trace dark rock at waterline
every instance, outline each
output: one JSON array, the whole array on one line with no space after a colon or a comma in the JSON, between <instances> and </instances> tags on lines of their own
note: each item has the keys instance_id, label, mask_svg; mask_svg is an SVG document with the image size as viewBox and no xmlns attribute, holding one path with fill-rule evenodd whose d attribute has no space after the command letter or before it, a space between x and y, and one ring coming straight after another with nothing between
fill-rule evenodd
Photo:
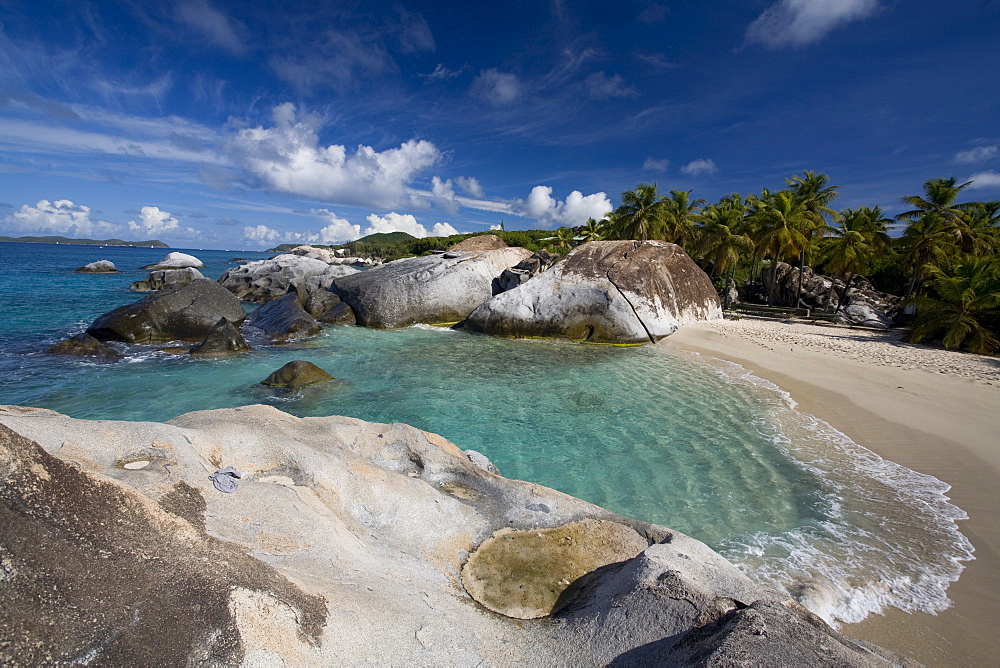
<instances>
[{"instance_id":1,"label":"dark rock at waterline","mask_svg":"<svg viewBox=\"0 0 1000 668\"><path fill-rule=\"evenodd\" d=\"M640 343L656 341L670 334L684 323L723 318L718 295L708 276L677 245L658 241L608 241L586 243L573 250L558 264L521 285L493 297L475 309L465 321L467 330L503 336L524 337L528 336L559 337L605 343Z\"/></svg>"},{"instance_id":2,"label":"dark rock at waterline","mask_svg":"<svg viewBox=\"0 0 1000 668\"><path fill-rule=\"evenodd\" d=\"M167 287L184 285L194 280L204 277L196 268L188 267L187 268L155 270L150 272L145 280L133 282L129 290L136 292L150 292L160 290Z\"/></svg>"},{"instance_id":3,"label":"dark rock at waterline","mask_svg":"<svg viewBox=\"0 0 1000 668\"><path fill-rule=\"evenodd\" d=\"M216 282L209 279L197 279L184 285L163 289L131 304L124 305L97 318L87 330L88 334L102 341L112 340L133 343L147 343L176 340L201 341L212 327L223 317L235 324L241 323L246 317L245 311L237 298Z\"/></svg>"},{"instance_id":4,"label":"dark rock at waterline","mask_svg":"<svg viewBox=\"0 0 1000 668\"><path fill-rule=\"evenodd\" d=\"M319 288L310 291L304 303L303 308L311 315L317 318L325 313L338 304L342 303L339 297L325 288Z\"/></svg>"},{"instance_id":5,"label":"dark rock at waterline","mask_svg":"<svg viewBox=\"0 0 1000 668\"><path fill-rule=\"evenodd\" d=\"M296 360L286 364L269 375L266 379L262 380L261 384L268 386L296 389L306 386L334 380L334 377L311 362L300 360Z\"/></svg>"},{"instance_id":6,"label":"dark rock at waterline","mask_svg":"<svg viewBox=\"0 0 1000 668\"><path fill-rule=\"evenodd\" d=\"M123 354L86 333L81 333L53 345L44 351L49 354L70 355L93 358L103 361L116 361L124 358Z\"/></svg>"},{"instance_id":7,"label":"dark rock at waterline","mask_svg":"<svg viewBox=\"0 0 1000 668\"><path fill-rule=\"evenodd\" d=\"M252 350L236 326L225 318L221 318L208 332L203 342L189 350L192 357L212 357L225 356L247 352Z\"/></svg>"},{"instance_id":8,"label":"dark rock at waterline","mask_svg":"<svg viewBox=\"0 0 1000 668\"><path fill-rule=\"evenodd\" d=\"M321 325L308 313L301 306L302 295L295 290L293 285L292 290L283 297L267 302L251 313L246 322L247 326L259 329L274 341L287 341L293 339L314 336L322 331Z\"/></svg>"},{"instance_id":9,"label":"dark rock at waterline","mask_svg":"<svg viewBox=\"0 0 1000 668\"><path fill-rule=\"evenodd\" d=\"M320 322L331 325L354 325L358 323L353 309L345 303L342 302L335 305L316 319Z\"/></svg>"},{"instance_id":10,"label":"dark rock at waterline","mask_svg":"<svg viewBox=\"0 0 1000 668\"><path fill-rule=\"evenodd\" d=\"M184 665L195 663L239 665L248 650L239 629L240 611L234 602L240 592L253 592L261 603L281 609L302 620L295 628L315 644L329 614L322 597L305 593L273 567L253 557L244 546L208 535L204 523L206 503L201 492L182 481L168 486L156 501L126 483L106 480L114 471L89 472L46 453L39 445L0 424L0 578L0 628L4 628L4 642L0 643L0 665L68 665L90 663L125 666ZM148 473L124 471L131 480Z\"/></svg>"},{"instance_id":11,"label":"dark rock at waterline","mask_svg":"<svg viewBox=\"0 0 1000 668\"><path fill-rule=\"evenodd\" d=\"M89 263L74 270L77 273L115 273L118 271L112 261L106 260L101 260Z\"/></svg>"},{"instance_id":12,"label":"dark rock at waterline","mask_svg":"<svg viewBox=\"0 0 1000 668\"><path fill-rule=\"evenodd\" d=\"M329 288L352 308L360 325L378 328L397 328L419 323L440 323L461 321L477 306L494 294L494 283L505 269L530 256L530 252L523 248L514 247L495 250L409 258L394 261L367 271L335 279Z\"/></svg>"}]
</instances>

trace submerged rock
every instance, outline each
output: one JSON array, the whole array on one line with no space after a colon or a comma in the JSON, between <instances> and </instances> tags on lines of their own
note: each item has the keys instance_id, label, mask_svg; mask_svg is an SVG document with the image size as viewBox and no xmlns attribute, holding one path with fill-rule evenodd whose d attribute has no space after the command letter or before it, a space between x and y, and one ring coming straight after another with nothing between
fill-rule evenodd
<instances>
[{"instance_id":1,"label":"submerged rock","mask_svg":"<svg viewBox=\"0 0 1000 668\"><path fill-rule=\"evenodd\" d=\"M144 280L133 282L130 287L130 291L141 292L148 292L160 290L166 287L184 285L196 279L206 278L198 270L192 267L178 269L152 270Z\"/></svg>"},{"instance_id":2,"label":"submerged rock","mask_svg":"<svg viewBox=\"0 0 1000 668\"><path fill-rule=\"evenodd\" d=\"M76 273L113 273L117 272L115 265L110 260L101 260L89 263L74 270Z\"/></svg>"},{"instance_id":3,"label":"submerged rock","mask_svg":"<svg viewBox=\"0 0 1000 668\"><path fill-rule=\"evenodd\" d=\"M94 358L104 361L116 361L124 358L123 354L86 333L81 333L57 343L44 351L49 354L70 355Z\"/></svg>"},{"instance_id":4,"label":"submerged rock","mask_svg":"<svg viewBox=\"0 0 1000 668\"><path fill-rule=\"evenodd\" d=\"M223 317L210 329L201 343L191 348L189 352L194 357L212 357L227 356L252 351L251 346L247 343L237 327L227 319Z\"/></svg>"},{"instance_id":5,"label":"submerged rock","mask_svg":"<svg viewBox=\"0 0 1000 668\"><path fill-rule=\"evenodd\" d=\"M236 324L243 322L246 316L241 304L233 295L210 279L197 279L184 285L167 288L151 294L136 302L122 306L97 318L87 330L88 334L102 341L112 340L133 343L147 343L176 340L201 341L211 328L223 317Z\"/></svg>"},{"instance_id":6,"label":"submerged rock","mask_svg":"<svg viewBox=\"0 0 1000 668\"><path fill-rule=\"evenodd\" d=\"M506 248L497 250L408 258L394 261L369 270L334 280L330 289L352 308L360 325L379 328L397 328L419 323L441 323L462 321L472 310L495 293L495 282L505 269L530 256L530 252L522 248Z\"/></svg>"},{"instance_id":7,"label":"submerged rock","mask_svg":"<svg viewBox=\"0 0 1000 668\"><path fill-rule=\"evenodd\" d=\"M12 631L0 649L0 662L37 665L86 661L122 665L252 664L335 665L364 661L383 664L592 665L651 663L678 665L702 662L781 665L888 665L880 651L853 645L802 608L757 585L707 546L678 532L623 517L539 485L503 478L477 468L458 448L441 437L401 424L376 424L345 417L297 418L266 405L189 413L166 423L77 420L46 411L0 407L0 594L0 625ZM563 587L550 618L514 622L469 600L462 569L481 574L467 586L485 599L505 598L504 569L541 590ZM206 473L230 466L241 473L240 487L230 495L216 491Z\"/></svg>"},{"instance_id":8,"label":"submerged rock","mask_svg":"<svg viewBox=\"0 0 1000 668\"><path fill-rule=\"evenodd\" d=\"M178 269L187 268L202 268L205 266L203 262L197 258L188 254L177 252L170 252L163 259L156 263L145 266L141 269L148 270Z\"/></svg>"},{"instance_id":9,"label":"submerged rock","mask_svg":"<svg viewBox=\"0 0 1000 668\"><path fill-rule=\"evenodd\" d=\"M495 296L474 310L466 321L466 328L472 331L515 337L558 337L604 343L633 343L654 342L670 334L684 323L722 318L721 303L709 278L678 245L657 241L609 241L587 243L577 247L551 269L512 289Z\"/></svg>"},{"instance_id":10,"label":"submerged rock","mask_svg":"<svg viewBox=\"0 0 1000 668\"><path fill-rule=\"evenodd\" d=\"M279 369L273 372L265 379L260 382L264 385L292 389L296 389L306 386L334 380L334 377L311 362L300 360L295 360L286 364Z\"/></svg>"}]
</instances>

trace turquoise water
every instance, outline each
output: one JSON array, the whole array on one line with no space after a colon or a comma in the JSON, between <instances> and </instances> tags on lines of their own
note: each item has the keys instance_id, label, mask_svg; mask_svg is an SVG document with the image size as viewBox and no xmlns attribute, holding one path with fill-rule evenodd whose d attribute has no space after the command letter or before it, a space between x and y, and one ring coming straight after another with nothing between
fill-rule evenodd
<instances>
[{"instance_id":1,"label":"turquoise water","mask_svg":"<svg viewBox=\"0 0 1000 668\"><path fill-rule=\"evenodd\" d=\"M783 589L829 620L855 621L890 604L908 610L938 611L949 605L944 591L972 550L955 523L965 515L946 501L944 483L880 459L815 418L798 412L785 394L738 367L671 352L657 346L625 348L497 339L427 326L384 332L353 327L328 327L321 336L292 345L272 346L250 339L254 353L228 360L196 360L159 353L156 346L121 346L129 359L111 365L43 355L45 347L85 328L97 315L141 296L127 291L128 283L146 276L138 267L159 259L168 251L0 244L5 273L0 281L4 318L0 319L0 403L42 406L77 417L163 421L189 411L266 402L298 416L340 414L377 422L404 422L442 435L462 447L483 451L507 476L535 481L619 512L681 530L715 547L757 579ZM337 384L290 394L277 393L258 384L272 371L294 358L311 360L338 378ZM208 264L203 274L217 279L235 252L190 251ZM112 259L123 273L110 276L72 274L70 270L95 259ZM250 260L263 255L238 253Z\"/></svg>"}]
</instances>

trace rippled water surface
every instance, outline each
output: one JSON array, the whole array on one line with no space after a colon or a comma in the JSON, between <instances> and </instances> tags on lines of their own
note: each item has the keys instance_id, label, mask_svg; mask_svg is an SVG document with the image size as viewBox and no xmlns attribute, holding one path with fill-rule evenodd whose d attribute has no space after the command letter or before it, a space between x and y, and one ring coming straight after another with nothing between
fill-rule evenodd
<instances>
[{"instance_id":1,"label":"rippled water surface","mask_svg":"<svg viewBox=\"0 0 1000 668\"><path fill-rule=\"evenodd\" d=\"M315 339L278 348L259 344L252 354L229 360L197 360L163 354L148 346L122 347L129 359L111 365L43 355L45 347L85 328L97 315L141 296L127 291L128 283L146 276L138 267L161 258L168 251L0 244L7 271L0 280L5 316L0 323L0 402L45 407L77 417L160 421L190 411L267 402L298 416L340 414L378 422L406 422L488 455L506 476L533 480L621 513L666 525L708 542L759 580L784 588L825 618L854 621L887 605L930 612L947 606L944 587L957 576L972 547L955 526L965 514L944 500L945 484L884 461L816 419L797 412L784 393L735 366L677 354L656 346L626 348L498 339L427 327L388 331L333 326ZM310 360L336 376L338 383L289 395L266 390L258 381L293 358ZM236 254L222 251L191 251L209 265L202 273L216 279ZM95 259L112 259L123 272L112 276L80 275L68 271Z\"/></svg>"}]
</instances>

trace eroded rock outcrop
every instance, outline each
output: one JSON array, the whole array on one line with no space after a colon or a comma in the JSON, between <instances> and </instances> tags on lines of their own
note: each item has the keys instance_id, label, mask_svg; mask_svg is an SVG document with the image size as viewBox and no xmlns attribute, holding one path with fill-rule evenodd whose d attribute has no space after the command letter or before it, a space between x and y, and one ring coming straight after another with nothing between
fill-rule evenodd
<instances>
[{"instance_id":1,"label":"eroded rock outcrop","mask_svg":"<svg viewBox=\"0 0 1000 668\"><path fill-rule=\"evenodd\" d=\"M575 249L549 270L510 290L497 295L474 310L465 322L468 330L497 335L519 337L561 337L592 342L621 343L654 342L670 334L684 323L722 318L721 305L716 291L707 275L676 245L658 241L609 241L586 243Z\"/></svg>"},{"instance_id":2,"label":"eroded rock outcrop","mask_svg":"<svg viewBox=\"0 0 1000 668\"><path fill-rule=\"evenodd\" d=\"M344 417L297 418L268 406L189 413L163 424L76 420L44 410L0 407L0 626L10 632L0 650L1 663L234 664L337 665L359 661L388 664L594 665L659 662L670 666L712 659L782 664L787 656L814 665L887 665L876 651L856 648L795 604L761 588L701 542L662 527L627 519L550 489L485 472L445 439L401 424L375 424ZM517 622L470 601L460 571L482 550L492 552L486 580L506 571L523 578L534 554L546 567L531 582L562 587L551 617ZM226 494L214 488L208 474L231 465L241 475L238 489ZM518 549L496 552L489 545L523 539ZM583 567L567 571L565 556Z\"/></svg>"},{"instance_id":3,"label":"eroded rock outcrop","mask_svg":"<svg viewBox=\"0 0 1000 668\"><path fill-rule=\"evenodd\" d=\"M496 292L495 282L504 271L532 254L524 248L513 247L498 250L450 253L442 255L407 258L391 262L367 271L335 279L330 289L352 308L360 325L379 328L397 328L419 323L441 323L461 321L473 310Z\"/></svg>"},{"instance_id":4,"label":"eroded rock outcrop","mask_svg":"<svg viewBox=\"0 0 1000 668\"><path fill-rule=\"evenodd\" d=\"M152 270L144 280L133 282L130 287L130 291L141 292L150 292L160 290L166 287L184 285L196 279L205 278L198 270L192 267L177 269Z\"/></svg>"},{"instance_id":5,"label":"eroded rock outcrop","mask_svg":"<svg viewBox=\"0 0 1000 668\"><path fill-rule=\"evenodd\" d=\"M226 270L219 279L219 283L240 299L256 303L264 303L284 295L292 285L306 285L307 279L317 276L326 276L315 283L319 286L328 287L335 277L347 275L358 271L352 268L341 266L332 266L323 260L291 254L282 254L270 259L251 262Z\"/></svg>"},{"instance_id":6,"label":"eroded rock outcrop","mask_svg":"<svg viewBox=\"0 0 1000 668\"><path fill-rule=\"evenodd\" d=\"M186 268L202 268L205 266L203 262L194 256L188 254L177 252L170 252L163 259L156 263L144 266L142 269L149 270L181 269Z\"/></svg>"},{"instance_id":7,"label":"eroded rock outcrop","mask_svg":"<svg viewBox=\"0 0 1000 668\"><path fill-rule=\"evenodd\" d=\"M103 341L122 341L132 343L147 343L176 340L201 341L212 327L223 317L236 324L242 323L246 315L238 299L211 279L197 279L184 285L163 289L136 302L119 307L97 318L87 330L87 334Z\"/></svg>"},{"instance_id":8,"label":"eroded rock outcrop","mask_svg":"<svg viewBox=\"0 0 1000 668\"><path fill-rule=\"evenodd\" d=\"M808 265L801 270L801 291L800 286L800 269L780 261L773 267L769 267L761 273L766 295L770 294L774 305L817 309L831 312L838 311L846 323L882 328L892 327L894 314L898 311L899 297L875 290L871 283L864 277L854 276L848 286L839 278L817 274Z\"/></svg>"}]
</instances>

